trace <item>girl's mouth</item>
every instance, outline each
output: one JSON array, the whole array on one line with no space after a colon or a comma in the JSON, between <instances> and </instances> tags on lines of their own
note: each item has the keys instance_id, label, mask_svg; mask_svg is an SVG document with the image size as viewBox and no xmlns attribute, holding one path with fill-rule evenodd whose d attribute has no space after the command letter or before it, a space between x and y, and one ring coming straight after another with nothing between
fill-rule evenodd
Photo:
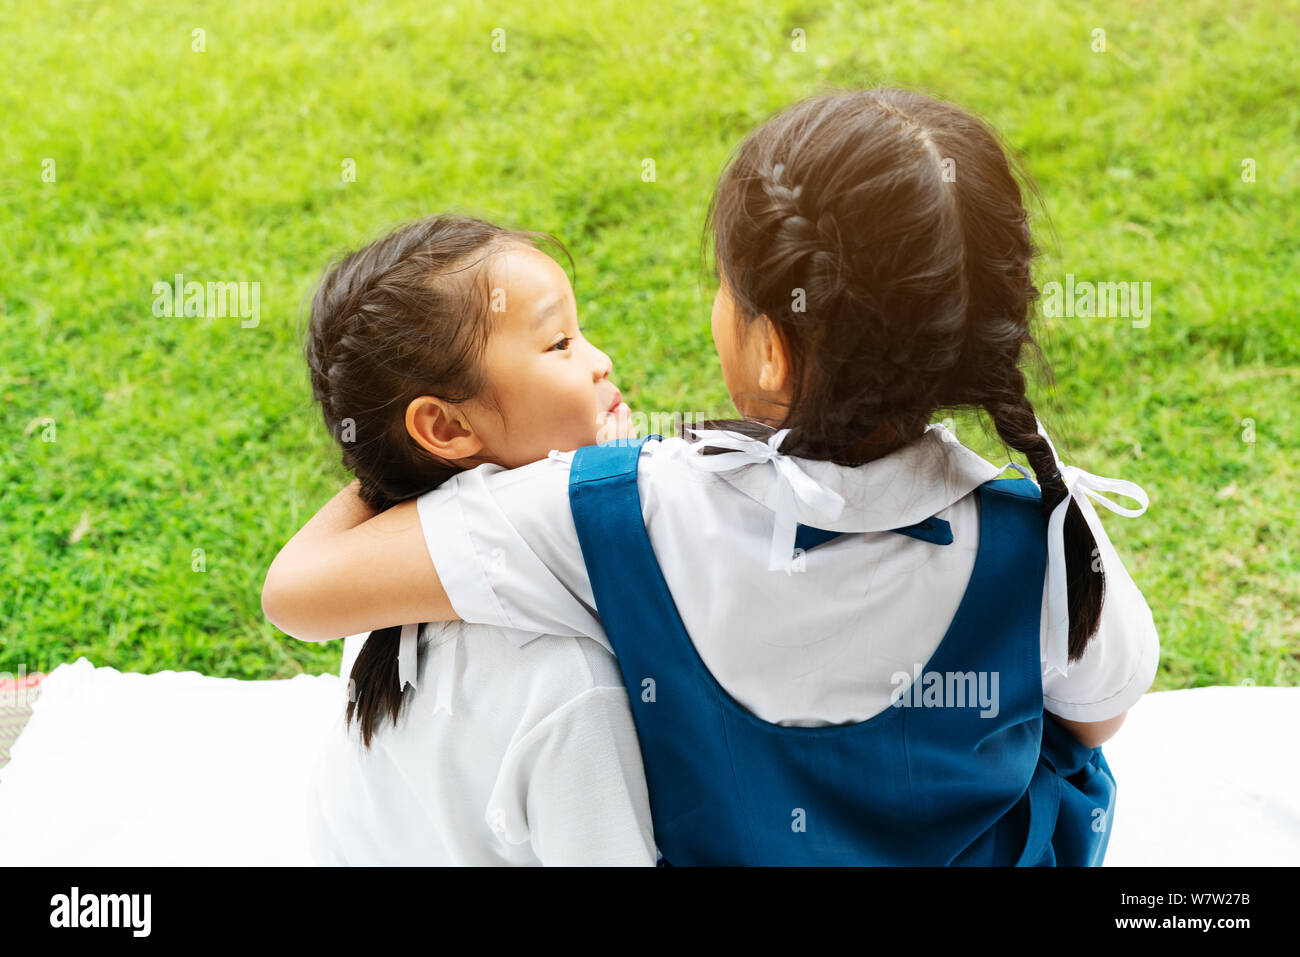
<instances>
[{"instance_id":1,"label":"girl's mouth","mask_svg":"<svg viewBox=\"0 0 1300 957\"><path fill-rule=\"evenodd\" d=\"M621 391L616 389L613 400L607 412L611 414L617 414L621 408L626 408L626 406L622 400Z\"/></svg>"}]
</instances>

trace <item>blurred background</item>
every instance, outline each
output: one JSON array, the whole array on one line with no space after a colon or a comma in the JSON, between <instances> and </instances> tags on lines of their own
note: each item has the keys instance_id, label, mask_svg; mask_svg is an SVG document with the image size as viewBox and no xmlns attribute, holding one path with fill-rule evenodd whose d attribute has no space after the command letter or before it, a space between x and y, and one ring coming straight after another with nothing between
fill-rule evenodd
<instances>
[{"instance_id":1,"label":"blurred background","mask_svg":"<svg viewBox=\"0 0 1300 957\"><path fill-rule=\"evenodd\" d=\"M1099 513L1154 614L1163 644L1156 690L1211 684L1295 685L1300 674L1300 554L1297 549L1300 353L1300 103L1295 66L1300 19L1297 2L893 3L536 3L41 3L0 2L0 417L0 672L45 671L80 656L125 671L187 670L253 680L337 669L341 645L289 640L261 618L260 585L274 553L347 478L311 400L300 344L307 296L330 258L407 219L448 208L554 234L571 249L583 331L615 359L615 378L635 410L730 412L708 327L713 282L699 255L703 216L728 152L772 111L831 86L905 85L924 89L977 111L1001 131L1041 187L1039 281L1149 281L1153 306L1145 327L1125 318L1044 317L1038 335L1057 380L1033 396L1065 462L1143 485L1152 504L1137 520ZM212 317L158 314L155 284L194 280L258 284L258 312ZM951 423L961 440L995 462L1015 458L974 418Z\"/></svg>"}]
</instances>

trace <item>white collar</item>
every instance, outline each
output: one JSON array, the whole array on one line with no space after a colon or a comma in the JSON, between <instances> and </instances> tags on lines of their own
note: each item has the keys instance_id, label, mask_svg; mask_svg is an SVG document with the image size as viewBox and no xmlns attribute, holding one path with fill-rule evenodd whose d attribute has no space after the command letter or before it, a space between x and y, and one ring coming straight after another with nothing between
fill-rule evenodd
<instances>
[{"instance_id":1,"label":"white collar","mask_svg":"<svg viewBox=\"0 0 1300 957\"><path fill-rule=\"evenodd\" d=\"M943 424L933 423L914 441L885 456L856 467L841 466L826 461L775 455L791 461L817 484L843 500L842 509L817 509L811 501L795 498L798 523L840 532L880 532L919 523L954 504L979 486L1001 474L1007 466L995 466L964 445ZM782 493L774 469L761 467L766 453L748 444L765 445L761 440L746 440L752 454L745 463L725 455L730 462L718 475L738 490L775 513ZM693 431L705 439L688 448L720 444L721 430ZM708 461L725 457L690 455L703 467L712 471Z\"/></svg>"},{"instance_id":2,"label":"white collar","mask_svg":"<svg viewBox=\"0 0 1300 957\"><path fill-rule=\"evenodd\" d=\"M1029 478L1029 471L1016 464L994 465L960 443L945 426L933 422L916 441L857 468L783 455L778 451L789 430L777 431L766 441L723 430L689 430L701 440L689 447L688 462L716 475L775 513L769 557L769 570L791 570L797 524L845 532L885 531L917 523L936 514L1012 466ZM1088 496L1115 513L1133 518L1144 513L1149 503L1145 491L1134 483L1100 476L1061 463L1041 421L1036 418L1037 430L1047 441L1068 492L1051 514L1047 527L1048 563L1044 589L1047 624L1047 665L1063 675L1067 674L1069 617L1063 526L1070 501L1076 500L1098 543L1106 536ZM1113 491L1142 503L1139 509L1125 509L1096 492L1100 490ZM697 453L707 444L732 450L708 457Z\"/></svg>"}]
</instances>

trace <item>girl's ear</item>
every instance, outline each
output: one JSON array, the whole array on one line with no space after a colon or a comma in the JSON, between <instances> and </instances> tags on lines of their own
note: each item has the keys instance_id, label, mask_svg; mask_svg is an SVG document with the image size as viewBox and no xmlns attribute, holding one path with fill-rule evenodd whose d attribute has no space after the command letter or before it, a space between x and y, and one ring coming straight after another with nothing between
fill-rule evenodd
<instances>
[{"instance_id":1,"label":"girl's ear","mask_svg":"<svg viewBox=\"0 0 1300 957\"><path fill-rule=\"evenodd\" d=\"M405 422L407 432L422 448L443 459L453 461L469 458L481 451L483 443L474 431L468 420L455 405L432 396L421 396L412 400L406 409Z\"/></svg>"},{"instance_id":2,"label":"girl's ear","mask_svg":"<svg viewBox=\"0 0 1300 957\"><path fill-rule=\"evenodd\" d=\"M767 392L781 394L785 392L790 377L790 361L789 352L780 333L767 317L760 318L762 340L760 346L760 359L762 363L760 369L758 383L760 388Z\"/></svg>"}]
</instances>

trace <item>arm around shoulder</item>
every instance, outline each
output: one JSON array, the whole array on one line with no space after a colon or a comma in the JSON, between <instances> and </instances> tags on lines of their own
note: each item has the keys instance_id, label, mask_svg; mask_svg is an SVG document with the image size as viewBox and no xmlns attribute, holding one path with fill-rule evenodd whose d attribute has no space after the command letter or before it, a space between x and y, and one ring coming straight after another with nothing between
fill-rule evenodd
<instances>
[{"instance_id":1,"label":"arm around shoulder","mask_svg":"<svg viewBox=\"0 0 1300 957\"><path fill-rule=\"evenodd\" d=\"M269 620L287 634L307 641L321 641L406 623L451 620L457 618L431 560L417 514L417 502L408 501L376 515L360 502L355 482L337 495L285 545L268 570L262 593L262 609Z\"/></svg>"}]
</instances>

